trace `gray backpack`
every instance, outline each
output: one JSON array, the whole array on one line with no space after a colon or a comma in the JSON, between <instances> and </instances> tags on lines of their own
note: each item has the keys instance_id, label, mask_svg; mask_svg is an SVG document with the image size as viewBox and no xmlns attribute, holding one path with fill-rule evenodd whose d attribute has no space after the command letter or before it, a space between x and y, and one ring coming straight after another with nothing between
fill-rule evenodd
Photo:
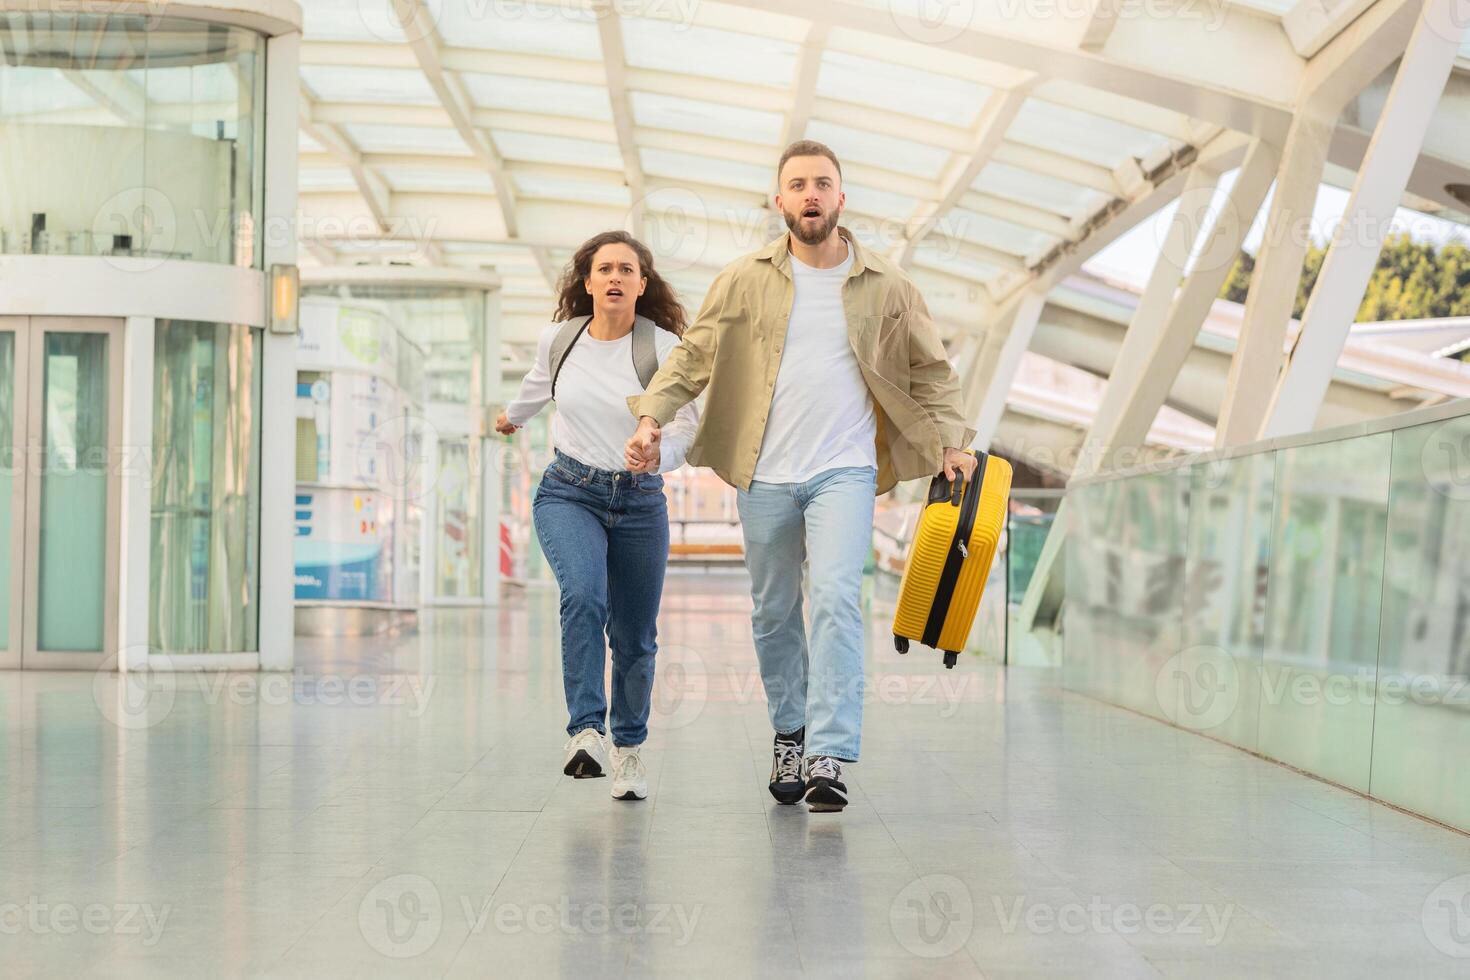
<instances>
[{"instance_id":1,"label":"gray backpack","mask_svg":"<svg viewBox=\"0 0 1470 980\"><path fill-rule=\"evenodd\" d=\"M640 315L635 317L632 335L632 355L633 365L641 386L646 389L659 367L656 343L656 335L659 328L649 319ZM560 329L552 342L549 353L549 362L552 375L552 398L555 398L556 383L561 369L571 349L590 323L592 317L588 316L580 324L570 319Z\"/></svg>"}]
</instances>

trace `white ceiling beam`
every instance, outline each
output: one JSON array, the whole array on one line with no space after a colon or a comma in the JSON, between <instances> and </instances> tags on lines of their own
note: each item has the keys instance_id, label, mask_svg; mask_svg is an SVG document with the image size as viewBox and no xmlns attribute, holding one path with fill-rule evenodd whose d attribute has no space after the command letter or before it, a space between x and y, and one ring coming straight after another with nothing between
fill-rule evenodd
<instances>
[{"instance_id":1,"label":"white ceiling beam","mask_svg":"<svg viewBox=\"0 0 1470 980\"><path fill-rule=\"evenodd\" d=\"M345 134L335 126L319 122L315 117L316 103L304 89L299 94L298 125L301 131L324 148L331 159L348 170L357 189L377 224L380 232L387 233L390 227L391 190L385 180L366 164L360 151Z\"/></svg>"},{"instance_id":2,"label":"white ceiling beam","mask_svg":"<svg viewBox=\"0 0 1470 980\"><path fill-rule=\"evenodd\" d=\"M960 208L1059 238L1064 239L1071 237L1074 231L1073 223L1065 216L1040 208L973 190L969 190L962 194L956 204Z\"/></svg>"},{"instance_id":3,"label":"white ceiling beam","mask_svg":"<svg viewBox=\"0 0 1470 980\"><path fill-rule=\"evenodd\" d=\"M780 144L782 150L804 136L811 115L828 29L824 23L812 22L801 45L787 109L785 123Z\"/></svg>"},{"instance_id":4,"label":"white ceiling beam","mask_svg":"<svg viewBox=\"0 0 1470 980\"><path fill-rule=\"evenodd\" d=\"M940 182L940 191L936 197L922 202L910 217L903 240L895 250L900 266L908 266L918 244L970 188L976 178L1004 138L1005 133L1026 100L1030 88L1029 84L1011 90L994 92L982 109L973 133L971 145L965 155L952 157Z\"/></svg>"},{"instance_id":5,"label":"white ceiling beam","mask_svg":"<svg viewBox=\"0 0 1470 980\"><path fill-rule=\"evenodd\" d=\"M1304 58L1311 58L1377 1L1375 0L1300 0L1282 15L1282 26L1296 51Z\"/></svg>"},{"instance_id":6,"label":"white ceiling beam","mask_svg":"<svg viewBox=\"0 0 1470 980\"><path fill-rule=\"evenodd\" d=\"M440 56L441 45L434 15L424 0L392 0L399 24L405 25L407 41L421 70L467 147L485 166L495 187L500 207L501 219L507 237L515 238L517 234L517 218L513 186L498 153L486 137L474 126L471 103L461 81L446 70Z\"/></svg>"},{"instance_id":7,"label":"white ceiling beam","mask_svg":"<svg viewBox=\"0 0 1470 980\"><path fill-rule=\"evenodd\" d=\"M1123 196L1125 190L1108 168L1024 144L1004 140L992 153L991 161L1099 191L1110 196Z\"/></svg>"},{"instance_id":8,"label":"white ceiling beam","mask_svg":"<svg viewBox=\"0 0 1470 980\"><path fill-rule=\"evenodd\" d=\"M605 76L605 85L612 112L615 135L623 161L625 178L633 202L628 217L628 232L641 239L644 233L643 203L646 193L638 145L635 139L633 111L626 79L626 60L620 19L610 0L598 0L594 5Z\"/></svg>"}]
</instances>

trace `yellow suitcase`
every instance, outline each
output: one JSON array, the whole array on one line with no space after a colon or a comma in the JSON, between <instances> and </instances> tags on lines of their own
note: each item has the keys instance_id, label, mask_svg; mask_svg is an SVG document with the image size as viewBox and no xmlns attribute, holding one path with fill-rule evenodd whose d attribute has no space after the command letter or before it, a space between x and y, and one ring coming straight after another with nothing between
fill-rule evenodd
<instances>
[{"instance_id":1,"label":"yellow suitcase","mask_svg":"<svg viewBox=\"0 0 1470 980\"><path fill-rule=\"evenodd\" d=\"M933 478L926 504L918 522L900 586L893 627L895 647L899 653L907 653L910 639L944 652L945 668L953 668L971 630L1002 533L1013 472L1007 460L985 453L965 450L978 457L974 479L968 483L959 474L952 483L941 474Z\"/></svg>"}]
</instances>

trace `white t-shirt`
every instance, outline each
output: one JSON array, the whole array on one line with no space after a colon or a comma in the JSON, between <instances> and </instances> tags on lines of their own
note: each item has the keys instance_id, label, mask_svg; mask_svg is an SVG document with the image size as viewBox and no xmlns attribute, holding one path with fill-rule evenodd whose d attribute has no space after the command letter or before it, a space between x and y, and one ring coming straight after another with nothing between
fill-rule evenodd
<instances>
[{"instance_id":1,"label":"white t-shirt","mask_svg":"<svg viewBox=\"0 0 1470 980\"><path fill-rule=\"evenodd\" d=\"M557 410L551 429L553 447L589 466L610 471L625 471L624 446L636 430L637 422L629 410L626 399L643 391L632 360L632 332L612 341L598 340L585 330L568 352L556 382ZM518 427L527 423L551 400L550 347L564 323L551 323L539 336L535 363L522 382L516 398L506 408L507 419ZM659 473L675 470L683 463L698 424L698 409L693 402L678 411L675 418L661 430ZM656 332L656 349L660 364L680 341L674 334L661 329Z\"/></svg>"},{"instance_id":2,"label":"white t-shirt","mask_svg":"<svg viewBox=\"0 0 1470 980\"><path fill-rule=\"evenodd\" d=\"M781 358L754 479L766 483L799 483L835 467L876 466L876 420L872 400L849 339L841 292L854 258L850 246L845 261L830 269L811 268L790 254L794 285L794 296Z\"/></svg>"}]
</instances>

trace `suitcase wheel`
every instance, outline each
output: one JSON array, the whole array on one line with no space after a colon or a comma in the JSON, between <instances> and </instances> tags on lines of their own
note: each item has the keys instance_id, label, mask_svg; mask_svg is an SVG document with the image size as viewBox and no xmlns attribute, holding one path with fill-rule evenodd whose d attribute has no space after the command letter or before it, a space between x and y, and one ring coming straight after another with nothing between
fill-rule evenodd
<instances>
[{"instance_id":1,"label":"suitcase wheel","mask_svg":"<svg viewBox=\"0 0 1470 980\"><path fill-rule=\"evenodd\" d=\"M944 656L944 665L947 669L951 669L957 664L958 652L956 651L945 651Z\"/></svg>"},{"instance_id":2,"label":"suitcase wheel","mask_svg":"<svg viewBox=\"0 0 1470 980\"><path fill-rule=\"evenodd\" d=\"M909 642L908 637L894 636L894 644L896 651L900 654L907 654L909 647Z\"/></svg>"}]
</instances>

